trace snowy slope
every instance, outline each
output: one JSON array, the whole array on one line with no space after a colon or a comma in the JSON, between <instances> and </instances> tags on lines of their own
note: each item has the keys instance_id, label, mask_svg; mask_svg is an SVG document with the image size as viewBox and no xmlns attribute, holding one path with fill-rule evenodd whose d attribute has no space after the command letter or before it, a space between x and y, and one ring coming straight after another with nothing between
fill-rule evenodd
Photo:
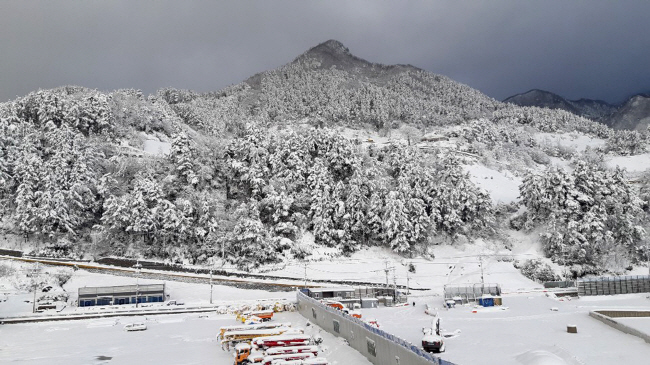
<instances>
[{"instance_id":1,"label":"snowy slope","mask_svg":"<svg viewBox=\"0 0 650 365\"><path fill-rule=\"evenodd\" d=\"M501 203L510 203L516 201L519 196L519 186L521 183L521 178L514 176L506 170L502 171L491 169L479 164L464 166L465 170L470 173L472 182L481 188L486 190L490 195L494 204Z\"/></svg>"}]
</instances>

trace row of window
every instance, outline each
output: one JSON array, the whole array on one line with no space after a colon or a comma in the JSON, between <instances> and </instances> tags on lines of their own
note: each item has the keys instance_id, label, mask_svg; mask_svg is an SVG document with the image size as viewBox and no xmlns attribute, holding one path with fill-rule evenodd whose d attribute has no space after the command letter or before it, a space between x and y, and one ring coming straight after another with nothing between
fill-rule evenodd
<instances>
[{"instance_id":1,"label":"row of window","mask_svg":"<svg viewBox=\"0 0 650 365\"><path fill-rule=\"evenodd\" d=\"M86 299L82 299L78 302L80 307L97 306L113 305L136 304L136 299L138 303L146 303L163 302L164 300L163 295L157 296L146 296L119 298L108 298Z\"/></svg>"}]
</instances>

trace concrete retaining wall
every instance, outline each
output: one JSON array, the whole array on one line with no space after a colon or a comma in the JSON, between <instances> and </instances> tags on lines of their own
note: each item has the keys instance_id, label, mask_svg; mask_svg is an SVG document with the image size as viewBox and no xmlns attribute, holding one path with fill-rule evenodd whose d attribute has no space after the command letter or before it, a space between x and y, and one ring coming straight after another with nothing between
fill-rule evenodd
<instances>
[{"instance_id":1,"label":"concrete retaining wall","mask_svg":"<svg viewBox=\"0 0 650 365\"><path fill-rule=\"evenodd\" d=\"M609 315L610 314L614 317L630 318L631 317L650 317L650 311L630 311L600 310L598 311L591 311L590 316L622 332L642 338L646 343L650 343L650 335L633 328L625 324L618 322Z\"/></svg>"},{"instance_id":2,"label":"concrete retaining wall","mask_svg":"<svg viewBox=\"0 0 650 365\"><path fill-rule=\"evenodd\" d=\"M444 365L454 365L454 364L427 353L416 346L352 317L345 315L340 311L330 307L325 306L319 302L298 292L298 311L304 317L333 335L344 338L348 341L349 345L369 359L371 363L378 365L429 365L433 364Z\"/></svg>"}]
</instances>

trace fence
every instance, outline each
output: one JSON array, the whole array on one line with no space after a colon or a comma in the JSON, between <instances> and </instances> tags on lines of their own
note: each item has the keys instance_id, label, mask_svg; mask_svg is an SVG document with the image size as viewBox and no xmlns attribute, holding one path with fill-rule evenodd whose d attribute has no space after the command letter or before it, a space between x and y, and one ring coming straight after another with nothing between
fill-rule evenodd
<instances>
[{"instance_id":1,"label":"fence","mask_svg":"<svg viewBox=\"0 0 650 365\"><path fill-rule=\"evenodd\" d=\"M550 289L561 288L572 288L576 287L576 282L574 281L553 281L549 282L544 282L543 284L544 288Z\"/></svg>"},{"instance_id":2,"label":"fence","mask_svg":"<svg viewBox=\"0 0 650 365\"><path fill-rule=\"evenodd\" d=\"M298 310L301 315L333 335L342 337L348 341L349 345L369 359L374 365L454 365L454 364L434 356L406 341L368 324L358 319L345 315L339 310L326 306L298 291L297 295L298 303Z\"/></svg>"},{"instance_id":3,"label":"fence","mask_svg":"<svg viewBox=\"0 0 650 365\"><path fill-rule=\"evenodd\" d=\"M601 277L581 280L577 282L579 296L606 295L636 293L645 293L650 292L650 276L645 275L643 276L630 276L608 277Z\"/></svg>"},{"instance_id":4,"label":"fence","mask_svg":"<svg viewBox=\"0 0 650 365\"><path fill-rule=\"evenodd\" d=\"M460 297L464 303L475 302L484 294L489 294L495 296L501 295L501 287L497 284L487 284L478 283L474 284L470 284L455 286L444 286L444 299L447 300L452 299L456 297Z\"/></svg>"}]
</instances>

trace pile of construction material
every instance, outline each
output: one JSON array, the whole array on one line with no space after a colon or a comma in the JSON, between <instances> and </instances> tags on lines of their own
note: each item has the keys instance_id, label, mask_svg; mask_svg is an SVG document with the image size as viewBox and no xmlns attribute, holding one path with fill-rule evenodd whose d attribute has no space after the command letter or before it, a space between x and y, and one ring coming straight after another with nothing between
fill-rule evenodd
<instances>
[{"instance_id":1,"label":"pile of construction material","mask_svg":"<svg viewBox=\"0 0 650 365\"><path fill-rule=\"evenodd\" d=\"M304 334L304 329L292 327L290 323L277 323L272 321L273 311L265 310L261 311L244 311L237 313L237 321L243 324L221 327L217 335L217 339L221 344L223 350L228 351L234 348L235 365L251 363L257 363L265 365L328 365L326 358L318 357L320 350L319 346L320 342L316 340L311 336Z\"/></svg>"}]
</instances>

